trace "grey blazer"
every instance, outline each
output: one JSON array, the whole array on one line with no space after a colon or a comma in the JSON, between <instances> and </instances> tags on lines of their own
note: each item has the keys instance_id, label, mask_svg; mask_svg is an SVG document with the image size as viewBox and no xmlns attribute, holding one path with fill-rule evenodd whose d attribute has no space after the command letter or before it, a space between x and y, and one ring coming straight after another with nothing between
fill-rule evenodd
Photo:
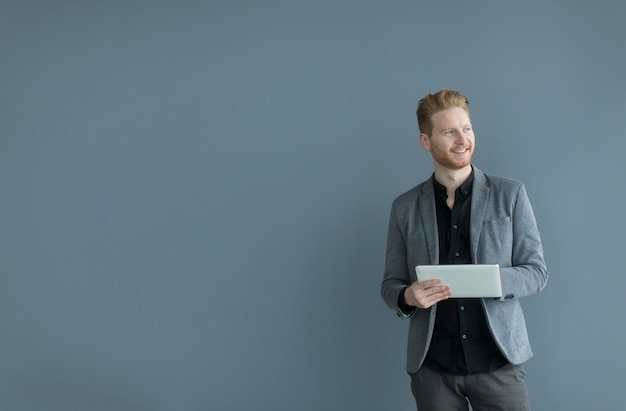
<instances>
[{"instance_id":1,"label":"grey blazer","mask_svg":"<svg viewBox=\"0 0 626 411\"><path fill-rule=\"evenodd\" d=\"M487 174L474 167L474 181L472 191L470 219L470 242L472 261L478 264L500 264L503 298L481 299L489 328L496 343L507 360L513 364L521 364L533 356L528 338L524 316L518 299L541 291L546 285L548 276L541 242L535 219L524 185L517 181ZM416 281L414 266L422 264L439 264L439 245L433 181L432 177L393 200L389 224L385 268L381 289L381 294L387 305L393 309L402 317L407 317L398 308L398 297L403 288ZM406 372L413 373L419 369L427 353L433 331L437 306L426 309L417 309L410 316Z\"/></svg>"}]
</instances>

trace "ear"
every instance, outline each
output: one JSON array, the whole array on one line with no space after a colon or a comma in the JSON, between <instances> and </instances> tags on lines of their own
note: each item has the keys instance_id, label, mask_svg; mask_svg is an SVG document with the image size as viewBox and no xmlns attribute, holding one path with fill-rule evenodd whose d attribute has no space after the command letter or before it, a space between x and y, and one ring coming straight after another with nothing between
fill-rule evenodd
<instances>
[{"instance_id":1,"label":"ear","mask_svg":"<svg viewBox=\"0 0 626 411\"><path fill-rule=\"evenodd\" d=\"M425 150L430 152L430 138L427 134L423 133L420 133L420 142L422 146Z\"/></svg>"}]
</instances>

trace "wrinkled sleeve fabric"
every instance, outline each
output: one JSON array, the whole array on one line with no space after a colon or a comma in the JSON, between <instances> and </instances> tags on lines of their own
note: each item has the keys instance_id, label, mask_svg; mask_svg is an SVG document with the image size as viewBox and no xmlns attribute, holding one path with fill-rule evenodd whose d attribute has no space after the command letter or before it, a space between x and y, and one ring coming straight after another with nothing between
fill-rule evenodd
<instances>
[{"instance_id":1,"label":"wrinkled sleeve fabric","mask_svg":"<svg viewBox=\"0 0 626 411\"><path fill-rule=\"evenodd\" d=\"M520 184L514 199L511 216L512 224L511 267L501 266L501 278L503 294L501 300L517 299L538 293L544 289L548 279L548 275L543 253L543 248L535 217L524 185Z\"/></svg>"},{"instance_id":2,"label":"wrinkled sleeve fabric","mask_svg":"<svg viewBox=\"0 0 626 411\"><path fill-rule=\"evenodd\" d=\"M405 304L402 295L403 291L412 283L408 268L407 244L406 227L406 219L399 210L401 202L397 199L393 202L390 217L388 231L385 264L385 269L381 286L381 294L385 302L391 309L395 310L398 316L402 318L409 318L415 313L416 309Z\"/></svg>"}]
</instances>

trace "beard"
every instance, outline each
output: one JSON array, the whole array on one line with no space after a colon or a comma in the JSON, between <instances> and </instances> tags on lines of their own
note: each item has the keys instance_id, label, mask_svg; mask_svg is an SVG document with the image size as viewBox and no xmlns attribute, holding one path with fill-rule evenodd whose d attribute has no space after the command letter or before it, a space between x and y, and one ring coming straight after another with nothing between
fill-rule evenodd
<instances>
[{"instance_id":1,"label":"beard","mask_svg":"<svg viewBox=\"0 0 626 411\"><path fill-rule=\"evenodd\" d=\"M474 150L474 146L467 146L468 153L469 154L461 158L456 157L452 152L434 149L431 152L433 158L435 162L448 169L455 170L459 170L464 168L471 164L471 160L473 155Z\"/></svg>"}]
</instances>

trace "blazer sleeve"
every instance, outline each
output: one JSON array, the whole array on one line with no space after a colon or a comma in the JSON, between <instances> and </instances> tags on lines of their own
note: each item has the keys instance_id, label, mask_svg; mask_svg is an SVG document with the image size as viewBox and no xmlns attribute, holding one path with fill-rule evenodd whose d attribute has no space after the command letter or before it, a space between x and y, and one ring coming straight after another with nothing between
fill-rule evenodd
<instances>
[{"instance_id":1,"label":"blazer sleeve","mask_svg":"<svg viewBox=\"0 0 626 411\"><path fill-rule=\"evenodd\" d=\"M412 283L408 269L407 243L406 230L406 222L403 222L399 210L399 200L393 202L389 221L384 275L381 286L381 293L382 297L386 303L391 309L395 310L398 316L405 318L410 317L416 310L405 311L399 302L400 293Z\"/></svg>"},{"instance_id":2,"label":"blazer sleeve","mask_svg":"<svg viewBox=\"0 0 626 411\"><path fill-rule=\"evenodd\" d=\"M545 287L548 279L547 269L543 254L543 249L535 217L524 185L520 184L513 206L512 217L512 240L511 267L501 267L501 279L503 294L502 300L516 299L538 293Z\"/></svg>"}]
</instances>

